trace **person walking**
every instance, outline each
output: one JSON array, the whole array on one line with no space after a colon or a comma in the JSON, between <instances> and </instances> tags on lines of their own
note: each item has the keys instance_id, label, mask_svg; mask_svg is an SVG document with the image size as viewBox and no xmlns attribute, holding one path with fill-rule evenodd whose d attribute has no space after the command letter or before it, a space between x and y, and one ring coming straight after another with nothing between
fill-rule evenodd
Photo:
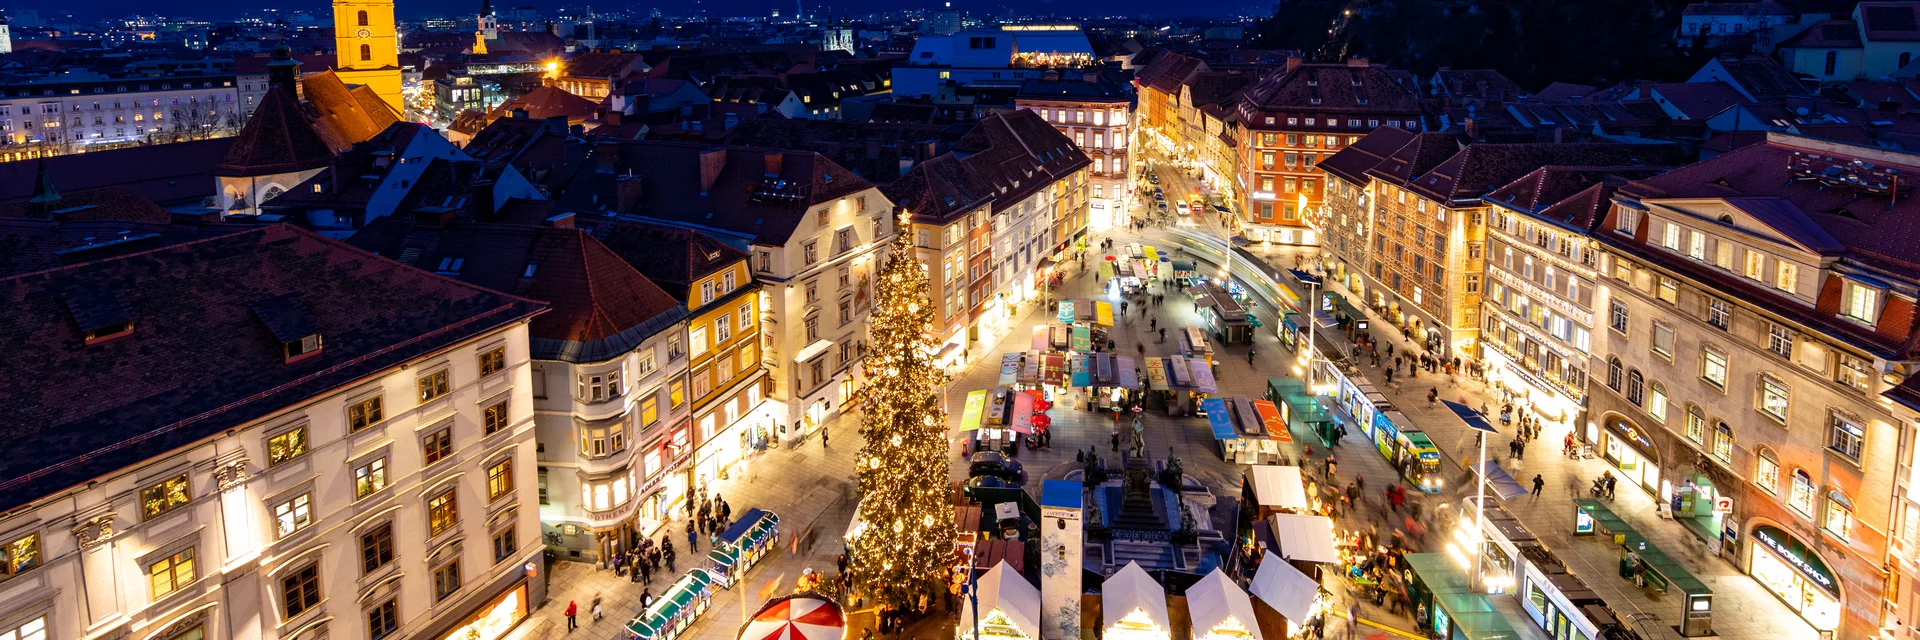
<instances>
[{"instance_id":1,"label":"person walking","mask_svg":"<svg viewBox=\"0 0 1920 640\"><path fill-rule=\"evenodd\" d=\"M1256 353L1256 349L1250 348L1248 352L1247 359L1249 366L1253 365L1255 359Z\"/></svg>"},{"instance_id":2,"label":"person walking","mask_svg":"<svg viewBox=\"0 0 1920 640\"><path fill-rule=\"evenodd\" d=\"M692 520L689 520L686 530L689 552L697 552L698 548L697 544L698 540L696 526Z\"/></svg>"},{"instance_id":3,"label":"person walking","mask_svg":"<svg viewBox=\"0 0 1920 640\"><path fill-rule=\"evenodd\" d=\"M576 616L578 612L577 601L570 601L564 612L567 622L567 629L569 633L577 628L577 623Z\"/></svg>"},{"instance_id":4,"label":"person walking","mask_svg":"<svg viewBox=\"0 0 1920 640\"><path fill-rule=\"evenodd\" d=\"M592 620L596 623L600 621L603 616L603 612L602 605L598 597L596 596L591 609Z\"/></svg>"},{"instance_id":5,"label":"person walking","mask_svg":"<svg viewBox=\"0 0 1920 640\"><path fill-rule=\"evenodd\" d=\"M1541 497L1545 483L1543 476L1540 474L1536 474L1532 481L1532 496L1536 498Z\"/></svg>"},{"instance_id":6,"label":"person walking","mask_svg":"<svg viewBox=\"0 0 1920 640\"><path fill-rule=\"evenodd\" d=\"M1336 474L1337 463L1333 454L1330 450L1325 463L1325 473L1327 480L1331 480Z\"/></svg>"}]
</instances>

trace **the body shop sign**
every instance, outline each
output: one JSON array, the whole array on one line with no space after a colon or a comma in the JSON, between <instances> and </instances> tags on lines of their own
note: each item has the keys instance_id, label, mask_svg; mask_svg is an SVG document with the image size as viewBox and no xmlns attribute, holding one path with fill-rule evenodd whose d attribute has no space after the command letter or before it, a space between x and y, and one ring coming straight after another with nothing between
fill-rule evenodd
<instances>
[{"instance_id":1,"label":"the body shop sign","mask_svg":"<svg viewBox=\"0 0 1920 640\"><path fill-rule=\"evenodd\" d=\"M1763 526L1755 529L1753 538L1808 579L1833 594L1839 594L1836 582L1822 561L1811 555L1811 551L1798 541L1775 527Z\"/></svg>"}]
</instances>

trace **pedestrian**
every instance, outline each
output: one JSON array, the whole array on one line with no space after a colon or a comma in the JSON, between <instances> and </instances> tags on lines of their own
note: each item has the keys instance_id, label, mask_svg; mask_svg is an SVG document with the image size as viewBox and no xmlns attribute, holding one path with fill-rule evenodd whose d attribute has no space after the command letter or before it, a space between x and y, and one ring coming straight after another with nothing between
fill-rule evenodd
<instances>
[{"instance_id":1,"label":"pedestrian","mask_svg":"<svg viewBox=\"0 0 1920 640\"><path fill-rule=\"evenodd\" d=\"M821 427L820 432L823 449L828 448L829 436L827 425L823 424Z\"/></svg>"},{"instance_id":2,"label":"pedestrian","mask_svg":"<svg viewBox=\"0 0 1920 640\"><path fill-rule=\"evenodd\" d=\"M1515 458L1517 459L1524 460L1524 451L1527 441L1516 439L1515 444Z\"/></svg>"},{"instance_id":3,"label":"pedestrian","mask_svg":"<svg viewBox=\"0 0 1920 640\"><path fill-rule=\"evenodd\" d=\"M694 522L690 520L687 525L686 533L688 541L689 552L697 552L698 548L697 542L698 540L696 528Z\"/></svg>"},{"instance_id":4,"label":"pedestrian","mask_svg":"<svg viewBox=\"0 0 1920 640\"><path fill-rule=\"evenodd\" d=\"M1330 481L1336 474L1337 463L1334 456L1331 451L1330 451L1325 464L1325 472L1326 478Z\"/></svg>"},{"instance_id":5,"label":"pedestrian","mask_svg":"<svg viewBox=\"0 0 1920 640\"><path fill-rule=\"evenodd\" d=\"M600 621L603 616L603 609L598 597L596 597L591 609L592 619L596 623Z\"/></svg>"},{"instance_id":6,"label":"pedestrian","mask_svg":"<svg viewBox=\"0 0 1920 640\"><path fill-rule=\"evenodd\" d=\"M1428 395L1428 399L1430 407L1434 406L1437 402L1438 392L1438 387L1430 388Z\"/></svg>"},{"instance_id":7,"label":"pedestrian","mask_svg":"<svg viewBox=\"0 0 1920 640\"><path fill-rule=\"evenodd\" d=\"M1532 491L1532 495L1537 498L1542 495L1545 482L1541 474L1536 474L1532 481L1533 488Z\"/></svg>"},{"instance_id":8,"label":"pedestrian","mask_svg":"<svg viewBox=\"0 0 1920 640\"><path fill-rule=\"evenodd\" d=\"M1113 452L1117 452L1119 443L1119 433L1116 427L1111 433L1111 448ZM1120 415L1116 411L1116 416Z\"/></svg>"},{"instance_id":9,"label":"pedestrian","mask_svg":"<svg viewBox=\"0 0 1920 640\"><path fill-rule=\"evenodd\" d=\"M1256 351L1255 349L1250 348L1248 352L1247 360L1250 366L1253 365L1255 359Z\"/></svg>"},{"instance_id":10,"label":"pedestrian","mask_svg":"<svg viewBox=\"0 0 1920 640\"><path fill-rule=\"evenodd\" d=\"M1159 334L1159 341L1164 343L1166 339L1166 328L1161 328L1158 330Z\"/></svg>"},{"instance_id":11,"label":"pedestrian","mask_svg":"<svg viewBox=\"0 0 1920 640\"><path fill-rule=\"evenodd\" d=\"M577 628L576 616L578 611L577 602L570 601L564 612L567 622L567 628L569 633Z\"/></svg>"},{"instance_id":12,"label":"pedestrian","mask_svg":"<svg viewBox=\"0 0 1920 640\"><path fill-rule=\"evenodd\" d=\"M1150 318L1150 329L1157 328L1157 317L1152 317L1154 318Z\"/></svg>"}]
</instances>

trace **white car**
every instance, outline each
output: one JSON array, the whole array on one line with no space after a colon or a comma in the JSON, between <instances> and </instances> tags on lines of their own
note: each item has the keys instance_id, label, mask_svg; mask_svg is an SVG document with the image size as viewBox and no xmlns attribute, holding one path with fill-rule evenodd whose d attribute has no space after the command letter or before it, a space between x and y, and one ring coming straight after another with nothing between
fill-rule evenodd
<instances>
[{"instance_id":1,"label":"white car","mask_svg":"<svg viewBox=\"0 0 1920 640\"><path fill-rule=\"evenodd\" d=\"M1176 204L1176 208L1181 215L1188 215L1190 212L1189 203L1182 201Z\"/></svg>"}]
</instances>

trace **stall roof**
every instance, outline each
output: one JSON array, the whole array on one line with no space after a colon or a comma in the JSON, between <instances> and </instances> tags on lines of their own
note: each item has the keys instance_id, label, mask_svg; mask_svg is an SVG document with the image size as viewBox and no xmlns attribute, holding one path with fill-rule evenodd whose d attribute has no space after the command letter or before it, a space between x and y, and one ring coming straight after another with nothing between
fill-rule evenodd
<instances>
[{"instance_id":1,"label":"stall roof","mask_svg":"<svg viewBox=\"0 0 1920 640\"><path fill-rule=\"evenodd\" d=\"M1239 438L1230 415L1225 398L1204 398L1200 403L1205 412L1211 430L1216 440L1235 440Z\"/></svg>"},{"instance_id":2,"label":"stall roof","mask_svg":"<svg viewBox=\"0 0 1920 640\"><path fill-rule=\"evenodd\" d=\"M1040 616L1041 602L1038 590L1003 560L978 579L978 611L989 614L996 609L1004 614L1010 623L1031 638L1040 638ZM962 598L961 620L972 619L974 609L970 598Z\"/></svg>"},{"instance_id":3,"label":"stall roof","mask_svg":"<svg viewBox=\"0 0 1920 640\"><path fill-rule=\"evenodd\" d=\"M1111 629L1136 611L1143 613L1150 621L1161 629L1170 633L1172 628L1168 615L1165 592L1162 586L1135 562L1131 561L1104 581L1102 589L1103 628Z\"/></svg>"},{"instance_id":4,"label":"stall roof","mask_svg":"<svg viewBox=\"0 0 1920 640\"><path fill-rule=\"evenodd\" d=\"M1273 532L1282 556L1290 560L1313 562L1337 562L1339 558L1336 546L1333 521L1324 516L1285 514L1274 514L1269 517L1273 523Z\"/></svg>"},{"instance_id":5,"label":"stall roof","mask_svg":"<svg viewBox=\"0 0 1920 640\"><path fill-rule=\"evenodd\" d=\"M1256 640L1264 640L1254 615L1251 601L1246 592L1225 575L1218 567L1187 589L1186 596L1194 639L1205 638L1210 632L1229 620L1234 620Z\"/></svg>"},{"instance_id":6,"label":"stall roof","mask_svg":"<svg viewBox=\"0 0 1920 640\"><path fill-rule=\"evenodd\" d=\"M1319 588L1318 582L1284 560L1269 552L1264 557L1250 584L1250 590L1253 595L1296 624L1304 624L1311 612L1311 608Z\"/></svg>"},{"instance_id":7,"label":"stall roof","mask_svg":"<svg viewBox=\"0 0 1920 640\"><path fill-rule=\"evenodd\" d=\"M1305 509L1309 508L1299 467L1295 466L1263 465L1254 465L1249 468L1249 477L1254 489L1254 496L1260 506L1280 508Z\"/></svg>"}]
</instances>

